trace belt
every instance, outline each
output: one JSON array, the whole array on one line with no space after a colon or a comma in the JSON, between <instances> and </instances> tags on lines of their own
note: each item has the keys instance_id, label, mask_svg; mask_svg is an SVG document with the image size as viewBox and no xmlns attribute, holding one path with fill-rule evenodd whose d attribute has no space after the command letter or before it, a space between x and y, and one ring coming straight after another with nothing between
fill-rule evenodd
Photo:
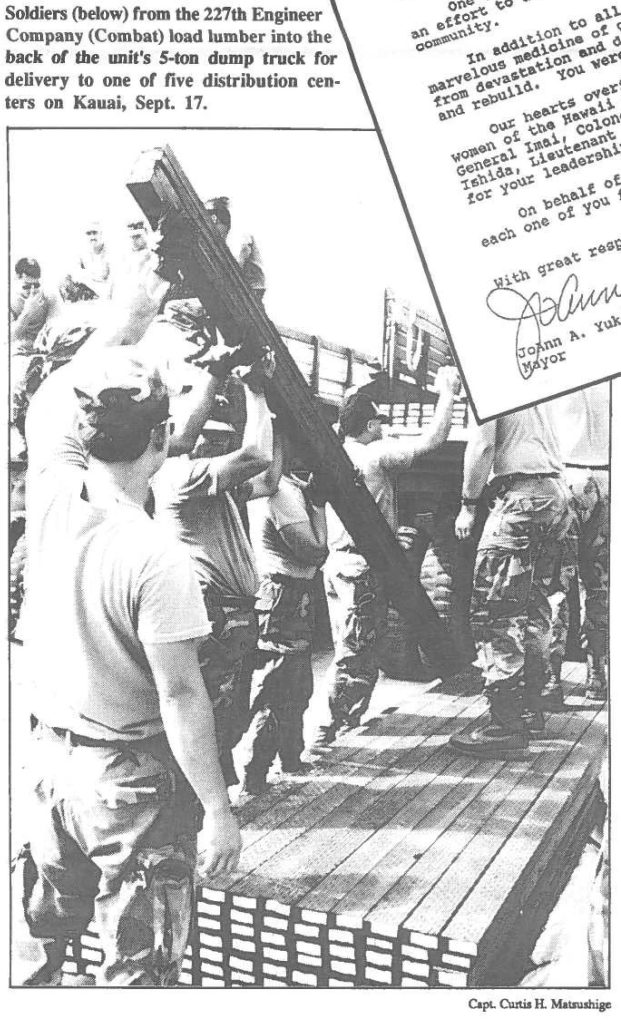
<instances>
[{"instance_id":1,"label":"belt","mask_svg":"<svg viewBox=\"0 0 621 1024\"><path fill-rule=\"evenodd\" d=\"M562 475L558 472L550 472L546 473L518 473L503 475L496 477L492 483L504 486L508 485L514 482L525 481L531 481L546 479L559 479Z\"/></svg>"},{"instance_id":2,"label":"belt","mask_svg":"<svg viewBox=\"0 0 621 1024\"><path fill-rule=\"evenodd\" d=\"M212 594L208 592L206 596L206 602L208 606L215 607L222 609L231 608L237 609L241 611L252 611L255 607L255 597L226 597Z\"/></svg>"},{"instance_id":3,"label":"belt","mask_svg":"<svg viewBox=\"0 0 621 1024\"><path fill-rule=\"evenodd\" d=\"M314 577L311 578L290 576L285 574L277 573L267 573L267 578L277 583L290 584L299 584L307 588L312 586L314 581Z\"/></svg>"},{"instance_id":4,"label":"belt","mask_svg":"<svg viewBox=\"0 0 621 1024\"><path fill-rule=\"evenodd\" d=\"M52 732L58 737L66 741L72 746L80 746L96 748L105 748L140 749L156 741L161 741L165 736L164 731L149 737L139 738L132 740L113 740L97 739L77 734L71 730L58 727L53 727L37 720L35 716L31 716L31 725L33 729L40 725Z\"/></svg>"},{"instance_id":5,"label":"belt","mask_svg":"<svg viewBox=\"0 0 621 1024\"><path fill-rule=\"evenodd\" d=\"M582 469L592 471L609 471L609 465L589 465L585 464L565 463L566 468L577 469Z\"/></svg>"}]
</instances>

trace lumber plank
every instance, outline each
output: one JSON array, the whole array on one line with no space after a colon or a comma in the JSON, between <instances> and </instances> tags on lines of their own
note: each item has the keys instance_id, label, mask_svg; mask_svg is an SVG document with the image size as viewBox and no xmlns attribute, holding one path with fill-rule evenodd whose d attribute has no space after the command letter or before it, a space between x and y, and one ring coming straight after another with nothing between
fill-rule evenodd
<instances>
[{"instance_id":1,"label":"lumber plank","mask_svg":"<svg viewBox=\"0 0 621 1024\"><path fill-rule=\"evenodd\" d=\"M373 909L367 917L374 931L380 933L388 926L393 930L398 926L425 934L439 934L440 928L433 924L425 924L437 907L436 899L447 898L442 886L434 896L434 890L448 870L458 861L472 840L489 822L503 802L520 783L537 771L539 759L545 755L538 755L532 760L501 763L501 770L490 781L446 831L441 832L423 856L396 883L393 888ZM568 732L575 738L583 733L584 725L576 722L573 715L562 727L564 734ZM468 884L468 877L455 867L453 885ZM556 759L562 759L566 753L556 751ZM423 911L419 916L419 907L424 903ZM545 779L541 777L540 786L545 785ZM487 839L484 835L483 847L485 850Z\"/></svg>"},{"instance_id":2,"label":"lumber plank","mask_svg":"<svg viewBox=\"0 0 621 1024\"><path fill-rule=\"evenodd\" d=\"M291 809L295 810L331 784L330 779L334 772L350 774L363 765L381 764L398 742L398 738L410 735L420 718L427 719L424 725L424 734L428 735L438 724L433 719L452 719L465 710L456 694L454 698L455 703L447 703L442 694L431 693L428 700L421 705L421 699L405 702L396 714L369 721L336 740L316 769L315 773L300 780L277 784L268 792L237 809L237 815L247 837L252 829L270 829L282 824Z\"/></svg>"},{"instance_id":3,"label":"lumber plank","mask_svg":"<svg viewBox=\"0 0 621 1024\"><path fill-rule=\"evenodd\" d=\"M518 827L522 819L536 802L543 799L551 777L567 760L584 734L588 724L581 715L573 714L565 719L550 747L544 742L538 745L541 751L529 765L529 769L501 803L496 803L494 815L488 818L484 828L478 829L436 885L404 923L405 928L411 927L434 934L440 934L451 917L483 876L487 874L498 852ZM472 932L467 934L451 933L453 938L472 939ZM550 814L555 807L552 802L547 809Z\"/></svg>"},{"instance_id":4,"label":"lumber plank","mask_svg":"<svg viewBox=\"0 0 621 1024\"><path fill-rule=\"evenodd\" d=\"M395 883L436 840L440 829L446 829L476 797L482 788L488 785L494 770L470 759L463 758L450 764L449 777L445 780L440 776L433 789L425 792L423 800L416 799L406 806L393 822L388 823L387 829L403 829L402 834L378 833L360 850L351 867L352 876L359 867L360 873L358 880L333 906L334 913L357 912L372 920L371 910L393 887ZM328 879L327 883L339 887L339 882ZM499 774L502 765L495 765L495 773Z\"/></svg>"},{"instance_id":5,"label":"lumber plank","mask_svg":"<svg viewBox=\"0 0 621 1024\"><path fill-rule=\"evenodd\" d=\"M360 766L361 774L344 775L344 785L332 777L327 777L328 791L313 804L303 801L300 809L278 829L272 828L244 850L240 867L245 879L236 877L230 890L236 892L250 892L259 895L269 892L282 901L299 899L316 884L308 873L311 864L322 876L328 873L328 865L344 857L350 845L364 841L365 835L359 826L359 819L363 811L376 804L377 821L385 822L390 815L389 804L385 805L381 795L409 777L417 770L425 772L428 759L437 759L439 764L450 763L453 756L444 751L439 752L434 731L439 725L446 728L446 721L438 717L426 720L424 729L414 734L406 732L388 737L373 764ZM461 707L459 700L446 705L453 708L451 721L463 715L469 704L478 713L477 703L470 698ZM342 832L354 821L357 826L350 836ZM402 738L411 741L405 747L401 742Z\"/></svg>"},{"instance_id":6,"label":"lumber plank","mask_svg":"<svg viewBox=\"0 0 621 1024\"><path fill-rule=\"evenodd\" d=\"M520 821L467 899L454 909L450 921L443 931L446 935L476 942L481 947L490 927L490 920L495 923L509 899L526 899L558 847L559 839L579 816L596 785L605 744L605 730L600 713L595 712L592 721L537 799Z\"/></svg>"},{"instance_id":7,"label":"lumber plank","mask_svg":"<svg viewBox=\"0 0 621 1024\"><path fill-rule=\"evenodd\" d=\"M301 448L310 467L321 471L330 482L334 507L352 537L371 565L386 576L391 598L404 617L421 635L421 645L441 674L450 674L460 667L462 659L418 579L413 576L397 541L366 487L360 480L340 442L324 417L312 392L276 329L248 287L231 253L216 231L200 200L169 146L142 153L136 164L127 187L154 228L171 210L183 216L187 225L187 248L183 261L183 276L212 316L216 325L229 344L238 344L243 340L255 347L257 354L266 347L271 348L276 355L276 370L269 388L270 401L287 422L290 433Z\"/></svg>"}]
</instances>

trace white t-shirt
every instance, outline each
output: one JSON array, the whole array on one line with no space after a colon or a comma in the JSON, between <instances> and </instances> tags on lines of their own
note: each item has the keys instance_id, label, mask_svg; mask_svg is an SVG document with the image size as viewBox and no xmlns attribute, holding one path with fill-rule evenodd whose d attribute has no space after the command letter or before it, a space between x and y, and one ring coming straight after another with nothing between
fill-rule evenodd
<instances>
[{"instance_id":1,"label":"white t-shirt","mask_svg":"<svg viewBox=\"0 0 621 1024\"><path fill-rule=\"evenodd\" d=\"M361 474L367 487L392 531L396 534L398 526L398 519L395 489L395 476L399 473L411 468L413 462L412 445L410 441L393 438L386 438L365 444L347 436L343 445L354 466ZM357 552L354 542L334 510L329 504L326 509L328 540L328 544L331 554L347 555L352 564L364 568L366 563L362 555Z\"/></svg>"},{"instance_id":2,"label":"white t-shirt","mask_svg":"<svg viewBox=\"0 0 621 1024\"><path fill-rule=\"evenodd\" d=\"M284 527L301 524L308 524L309 518L304 495L301 489L287 477L282 477L275 495L255 499L249 502L248 509L250 537L260 575L280 574L300 579L312 579L316 573L316 567L303 565L298 562L290 548L286 545L280 533Z\"/></svg>"},{"instance_id":3,"label":"white t-shirt","mask_svg":"<svg viewBox=\"0 0 621 1024\"><path fill-rule=\"evenodd\" d=\"M563 466L558 439L550 413L545 403L497 418L496 424L496 437L493 470L494 477L520 473L532 475L563 472Z\"/></svg>"},{"instance_id":4,"label":"white t-shirt","mask_svg":"<svg viewBox=\"0 0 621 1024\"><path fill-rule=\"evenodd\" d=\"M27 567L25 604L19 627L33 688L33 712L42 722L97 739L124 740L149 736L163 731L158 694L143 646L206 637L210 629L194 567L185 549L137 506L123 504L101 510L87 500L84 472L76 461L76 442L51 437L56 389L47 387L42 385L36 420L29 424L29 443L38 471L29 475L27 501ZM47 436L38 438L33 426L44 425L47 400L52 399ZM39 444L50 453L45 469Z\"/></svg>"},{"instance_id":5,"label":"white t-shirt","mask_svg":"<svg viewBox=\"0 0 621 1024\"><path fill-rule=\"evenodd\" d=\"M247 599L254 598L258 588L258 579L253 553L246 535L240 513L231 494L220 491L217 471L218 459L193 459L186 455L168 459L153 481L157 519L187 548L192 557L202 588L223 598L229 597Z\"/></svg>"},{"instance_id":6,"label":"white t-shirt","mask_svg":"<svg viewBox=\"0 0 621 1024\"><path fill-rule=\"evenodd\" d=\"M550 406L557 428L563 459L566 464L581 466L607 467L610 459L610 383L601 383L555 400Z\"/></svg>"}]
</instances>

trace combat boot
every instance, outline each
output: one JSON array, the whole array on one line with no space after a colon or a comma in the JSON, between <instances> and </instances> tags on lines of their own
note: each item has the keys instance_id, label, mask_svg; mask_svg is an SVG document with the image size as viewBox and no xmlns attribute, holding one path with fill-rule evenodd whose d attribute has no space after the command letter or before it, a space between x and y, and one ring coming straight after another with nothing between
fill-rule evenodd
<instances>
[{"instance_id":1,"label":"combat boot","mask_svg":"<svg viewBox=\"0 0 621 1024\"><path fill-rule=\"evenodd\" d=\"M249 796L257 796L263 793L268 788L267 779L267 769L258 768L252 765L248 765L244 770L241 789L238 797L243 798Z\"/></svg>"},{"instance_id":2,"label":"combat boot","mask_svg":"<svg viewBox=\"0 0 621 1024\"><path fill-rule=\"evenodd\" d=\"M587 700L605 703L608 697L606 675L601 661L595 654L587 653L587 676L585 696Z\"/></svg>"},{"instance_id":3,"label":"combat boot","mask_svg":"<svg viewBox=\"0 0 621 1024\"><path fill-rule=\"evenodd\" d=\"M523 718L523 695L522 688L515 685L508 687L495 684L486 688L485 695L489 703L490 713L489 723L466 733L461 733L451 737L449 743L461 753L485 759L496 759L519 760L524 759L528 749L529 733Z\"/></svg>"},{"instance_id":4,"label":"combat boot","mask_svg":"<svg viewBox=\"0 0 621 1024\"><path fill-rule=\"evenodd\" d=\"M542 739L545 735L545 721L543 713L539 710L535 710L525 709L522 715L522 719L526 730L530 738L537 739Z\"/></svg>"},{"instance_id":5,"label":"combat boot","mask_svg":"<svg viewBox=\"0 0 621 1024\"><path fill-rule=\"evenodd\" d=\"M540 699L540 707L547 712L552 713L563 711L565 708L563 692L561 682L562 659L560 655L553 655L551 658L550 674L549 678L544 687Z\"/></svg>"},{"instance_id":6,"label":"combat boot","mask_svg":"<svg viewBox=\"0 0 621 1024\"><path fill-rule=\"evenodd\" d=\"M315 735L309 748L309 754L312 756L320 756L324 754L336 738L338 726L335 722L329 723L331 724L319 726L316 731Z\"/></svg>"}]
</instances>

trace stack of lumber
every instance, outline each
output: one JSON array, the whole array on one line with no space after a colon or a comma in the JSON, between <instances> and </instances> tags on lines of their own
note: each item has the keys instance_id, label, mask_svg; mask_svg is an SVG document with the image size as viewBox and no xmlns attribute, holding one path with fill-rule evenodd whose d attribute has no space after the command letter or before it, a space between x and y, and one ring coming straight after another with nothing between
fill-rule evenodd
<instances>
[{"instance_id":1,"label":"stack of lumber","mask_svg":"<svg viewBox=\"0 0 621 1024\"><path fill-rule=\"evenodd\" d=\"M606 741L606 712L574 695L571 711L550 717L546 738L533 743L524 761L483 761L458 755L446 742L453 731L471 726L483 711L482 697L440 684L339 739L321 765L305 778L288 777L238 810L244 830L244 850L239 871L226 888L208 887L199 892L196 921L183 982L202 986L373 987L458 987L489 984L514 984L556 898L567 881L592 824L600 764ZM568 686L581 684L585 668L574 665Z\"/></svg>"}]
</instances>

